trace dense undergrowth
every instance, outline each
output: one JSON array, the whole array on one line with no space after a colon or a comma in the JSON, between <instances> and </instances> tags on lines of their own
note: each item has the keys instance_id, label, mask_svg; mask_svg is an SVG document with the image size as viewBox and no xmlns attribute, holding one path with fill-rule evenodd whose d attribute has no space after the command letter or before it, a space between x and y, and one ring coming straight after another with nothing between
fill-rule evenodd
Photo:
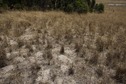
<instances>
[{"instance_id":1,"label":"dense undergrowth","mask_svg":"<svg viewBox=\"0 0 126 84\"><path fill-rule=\"evenodd\" d=\"M64 11L69 13L74 12L80 13L95 12L101 13L104 12L104 5L101 3L96 3L96 0L1 0L0 3L0 9L3 10L1 9L6 10L8 9L13 10L44 10L42 11L51 10L57 10Z\"/></svg>"}]
</instances>

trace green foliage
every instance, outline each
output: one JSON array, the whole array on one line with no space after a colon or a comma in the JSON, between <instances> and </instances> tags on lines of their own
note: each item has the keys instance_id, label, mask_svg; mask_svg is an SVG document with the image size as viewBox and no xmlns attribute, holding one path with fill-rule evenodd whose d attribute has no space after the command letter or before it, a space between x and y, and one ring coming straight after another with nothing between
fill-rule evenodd
<instances>
[{"instance_id":1,"label":"green foliage","mask_svg":"<svg viewBox=\"0 0 126 84\"><path fill-rule=\"evenodd\" d=\"M15 3L14 8L19 10L24 8L22 6L21 4L16 4Z\"/></svg>"},{"instance_id":2,"label":"green foliage","mask_svg":"<svg viewBox=\"0 0 126 84\"><path fill-rule=\"evenodd\" d=\"M8 5L6 4L1 4L0 6L1 8L6 10L9 9Z\"/></svg>"},{"instance_id":3,"label":"green foliage","mask_svg":"<svg viewBox=\"0 0 126 84\"><path fill-rule=\"evenodd\" d=\"M71 1L69 1L69 2L64 4L64 8L65 10L64 11L68 12L72 12L83 13L87 13L89 9L88 10L88 5L86 4L84 0L75 0L75 2ZM69 3L69 4L68 5L68 3Z\"/></svg>"},{"instance_id":4,"label":"green foliage","mask_svg":"<svg viewBox=\"0 0 126 84\"><path fill-rule=\"evenodd\" d=\"M88 11L93 12L94 10L99 12L103 12L104 10L104 5L102 4L97 4L96 6L96 0L0 0L0 5L1 7L1 4L5 5L11 9L19 9L17 10L22 9L26 9L31 10L29 9L36 10L62 10L66 12L74 12L83 13L87 13ZM4 5L3 7L5 7Z\"/></svg>"},{"instance_id":5,"label":"green foliage","mask_svg":"<svg viewBox=\"0 0 126 84\"><path fill-rule=\"evenodd\" d=\"M74 7L73 4L68 4L65 9L64 11L67 12L73 12L74 11Z\"/></svg>"},{"instance_id":6,"label":"green foliage","mask_svg":"<svg viewBox=\"0 0 126 84\"><path fill-rule=\"evenodd\" d=\"M2 6L3 2L4 1L0 0L0 8Z\"/></svg>"},{"instance_id":7,"label":"green foliage","mask_svg":"<svg viewBox=\"0 0 126 84\"><path fill-rule=\"evenodd\" d=\"M105 12L104 11L104 6L101 2L100 4L96 4L95 7L95 11L99 13Z\"/></svg>"},{"instance_id":8,"label":"green foliage","mask_svg":"<svg viewBox=\"0 0 126 84\"><path fill-rule=\"evenodd\" d=\"M96 0L86 0L86 2L89 8L89 11L92 12L94 11L95 3L96 5Z\"/></svg>"},{"instance_id":9,"label":"green foliage","mask_svg":"<svg viewBox=\"0 0 126 84\"><path fill-rule=\"evenodd\" d=\"M84 2L82 1L84 0L76 0L75 5L75 11L79 13L87 13L88 11L88 5Z\"/></svg>"},{"instance_id":10,"label":"green foliage","mask_svg":"<svg viewBox=\"0 0 126 84\"><path fill-rule=\"evenodd\" d=\"M39 7L37 6L33 6L32 9L33 10L37 11L38 9L39 11Z\"/></svg>"}]
</instances>

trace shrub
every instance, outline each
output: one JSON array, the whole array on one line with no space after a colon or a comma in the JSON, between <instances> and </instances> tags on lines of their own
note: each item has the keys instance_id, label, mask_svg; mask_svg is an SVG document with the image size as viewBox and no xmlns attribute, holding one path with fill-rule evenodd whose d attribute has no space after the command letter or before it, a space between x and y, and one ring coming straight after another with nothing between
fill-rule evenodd
<instances>
[{"instance_id":1,"label":"shrub","mask_svg":"<svg viewBox=\"0 0 126 84\"><path fill-rule=\"evenodd\" d=\"M0 14L3 13L3 9L1 7L0 10Z\"/></svg>"},{"instance_id":2,"label":"shrub","mask_svg":"<svg viewBox=\"0 0 126 84\"><path fill-rule=\"evenodd\" d=\"M2 6L2 2L0 0L0 8Z\"/></svg>"},{"instance_id":3,"label":"shrub","mask_svg":"<svg viewBox=\"0 0 126 84\"><path fill-rule=\"evenodd\" d=\"M22 5L20 4L15 4L14 8L20 10L18 9L23 9Z\"/></svg>"},{"instance_id":4,"label":"shrub","mask_svg":"<svg viewBox=\"0 0 126 84\"><path fill-rule=\"evenodd\" d=\"M99 13L105 12L104 11L104 6L101 2L100 4L96 4L95 7L95 11Z\"/></svg>"},{"instance_id":5,"label":"shrub","mask_svg":"<svg viewBox=\"0 0 126 84\"><path fill-rule=\"evenodd\" d=\"M96 0L86 0L89 8L90 13L91 12L93 12L96 2Z\"/></svg>"},{"instance_id":6,"label":"shrub","mask_svg":"<svg viewBox=\"0 0 126 84\"><path fill-rule=\"evenodd\" d=\"M74 7L73 4L68 4L64 11L67 12L73 12L74 11Z\"/></svg>"},{"instance_id":7,"label":"shrub","mask_svg":"<svg viewBox=\"0 0 126 84\"><path fill-rule=\"evenodd\" d=\"M33 6L32 9L33 10L37 11L37 10L41 9L37 6Z\"/></svg>"},{"instance_id":8,"label":"shrub","mask_svg":"<svg viewBox=\"0 0 126 84\"><path fill-rule=\"evenodd\" d=\"M10 1L8 0L3 0L3 2L0 2L0 6L2 4L8 4L6 5L10 7L10 9L14 9L13 8L20 10L18 9L34 10L41 10L42 8L43 12L45 10L53 10L51 9L58 10L62 10L66 12L74 12L83 13L87 13L88 11L92 12L94 11L95 3L96 5L96 0L31 0L33 1L27 0L23 1L17 0L19 1L15 0ZM96 6L96 11L103 12L104 10L104 6L103 4L99 4L97 5Z\"/></svg>"},{"instance_id":9,"label":"shrub","mask_svg":"<svg viewBox=\"0 0 126 84\"><path fill-rule=\"evenodd\" d=\"M73 3L74 2L68 3L67 2L67 6L66 6L64 11L67 12L72 12L83 13L87 13L89 9L88 4L87 4L82 0L77 0Z\"/></svg>"},{"instance_id":10,"label":"shrub","mask_svg":"<svg viewBox=\"0 0 126 84\"><path fill-rule=\"evenodd\" d=\"M89 9L88 10L88 5L84 2L81 0L76 0L75 5L75 11L79 13L87 13Z\"/></svg>"},{"instance_id":11,"label":"shrub","mask_svg":"<svg viewBox=\"0 0 126 84\"><path fill-rule=\"evenodd\" d=\"M6 4L1 4L0 7L1 9L5 9L5 10L9 9L8 5Z\"/></svg>"}]
</instances>

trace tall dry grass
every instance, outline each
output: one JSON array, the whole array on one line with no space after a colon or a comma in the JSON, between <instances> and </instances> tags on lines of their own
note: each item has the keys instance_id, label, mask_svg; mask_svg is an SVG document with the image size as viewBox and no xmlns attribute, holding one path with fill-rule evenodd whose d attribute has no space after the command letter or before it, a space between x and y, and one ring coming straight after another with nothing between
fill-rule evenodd
<instances>
[{"instance_id":1,"label":"tall dry grass","mask_svg":"<svg viewBox=\"0 0 126 84\"><path fill-rule=\"evenodd\" d=\"M106 12L102 14L92 13L84 14L80 14L80 15L75 13L71 14L67 14L62 12L57 12L51 11L53 12L27 11L10 11L0 14L0 47L3 48L0 53L1 55L4 48L7 52L6 48L9 47L11 52L13 49L9 44L9 39L12 39L18 42L18 48L20 49L22 46L27 45L26 48L30 49L32 53L35 50L32 50L30 45L38 45L38 49L41 49L42 47L46 47L45 54L44 54L46 58L44 59L50 58L50 60L52 59L51 50L52 48L57 47L54 45L58 44L61 45L61 54L64 54L65 48L64 50L64 46L67 46L73 49L75 49L75 53L76 51L78 57L82 58L85 62L91 66L94 66L98 68L95 72L99 75L97 76L102 78L101 84L107 83L112 84L111 80L105 81L109 78L116 81L118 83L122 83L124 84L126 81L126 65L125 67L126 61L126 16L125 18L126 13L125 9L121 9L124 11L114 11L114 12L110 10L104 11ZM27 43L23 40L19 38L25 35L28 34L33 35L34 39L31 39L29 43ZM107 72L106 70L105 72L105 67L109 70L113 69L117 72L116 73L113 77L111 76L106 76ZM80 71L76 72L77 74L81 74L80 77L83 77L84 72L80 70ZM82 65L78 66L76 66L77 64L75 63L75 68L82 67ZM0 59L4 59L2 58L0 57Z\"/></svg>"}]
</instances>

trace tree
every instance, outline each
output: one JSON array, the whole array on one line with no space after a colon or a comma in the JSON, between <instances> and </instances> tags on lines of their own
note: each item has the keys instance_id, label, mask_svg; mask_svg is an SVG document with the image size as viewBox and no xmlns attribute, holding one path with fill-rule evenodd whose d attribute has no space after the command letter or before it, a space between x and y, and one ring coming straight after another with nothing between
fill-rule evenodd
<instances>
[{"instance_id":1,"label":"tree","mask_svg":"<svg viewBox=\"0 0 126 84\"><path fill-rule=\"evenodd\" d=\"M97 1L93 0L91 2L91 11L92 13L95 6L96 2Z\"/></svg>"}]
</instances>

